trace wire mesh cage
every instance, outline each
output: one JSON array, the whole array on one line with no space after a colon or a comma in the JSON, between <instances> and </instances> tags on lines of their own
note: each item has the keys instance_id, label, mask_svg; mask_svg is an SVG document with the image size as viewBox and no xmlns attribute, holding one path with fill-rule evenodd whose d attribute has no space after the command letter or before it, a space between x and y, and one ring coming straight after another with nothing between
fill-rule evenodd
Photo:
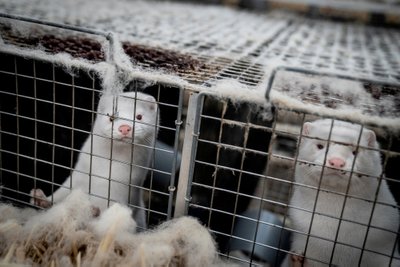
<instances>
[{"instance_id":1,"label":"wire mesh cage","mask_svg":"<svg viewBox=\"0 0 400 267\"><path fill-rule=\"evenodd\" d=\"M219 101L210 97L205 97L199 105L202 111L199 115L198 124L199 129L194 129L199 135L193 150L196 155L194 162L193 179L190 183L192 188L191 193L192 205L189 209L189 214L199 214L195 216L203 217L205 221L217 231L224 232L232 227L224 217L243 212L246 208L254 193L267 159L268 146L271 133L268 129L272 120L272 114L271 107L266 107L263 113L253 112L258 107L250 103L240 103L236 107L234 103L227 101Z\"/></svg>"},{"instance_id":2,"label":"wire mesh cage","mask_svg":"<svg viewBox=\"0 0 400 267\"><path fill-rule=\"evenodd\" d=\"M78 1L81 8L76 14L64 13L71 7L65 1L38 3L1 1L0 40L0 169L1 200L22 207L38 207L45 210L57 209L58 194L66 188L82 187L91 197L91 213L96 218L108 212L114 201L125 204L131 209L139 231L155 232L155 240L143 244L146 235L135 237L135 245L127 245L141 253L134 263L143 266L157 260L164 263L153 266L205 266L215 262L199 260L217 254L232 264L248 266L398 266L400 261L398 245L399 217L398 210L399 186L397 166L400 159L399 139L400 35L398 29L373 27L361 24L313 19L286 13L255 14L217 7L170 3L156 3L117 1L111 10L107 1L98 1L99 16L92 16L93 1ZM194 229L202 229L199 224L189 229L190 221L178 227L176 238L165 243L173 245L174 255L161 240L165 237L156 225L182 216L193 216L208 229L199 236L213 235L207 240L207 253L197 247L201 240ZM120 235L116 234L112 242L102 242L98 247L114 246L113 258L128 258L124 245L130 232ZM76 266L79 258L96 261L88 256L90 244L79 246L62 260ZM17 255L5 240L0 256ZM27 251L32 264L41 264L39 254ZM182 259L189 247L195 250L186 260ZM8 229L4 219L0 219L0 230ZM46 244L39 247L41 256L48 250ZM99 125L109 125L105 132ZM185 231L192 242L182 236ZM168 223L161 230L169 230ZM160 254L168 259L162 262Z\"/></svg>"},{"instance_id":3,"label":"wire mesh cage","mask_svg":"<svg viewBox=\"0 0 400 267\"><path fill-rule=\"evenodd\" d=\"M211 229L220 245L220 251L239 262L257 265L269 264L286 266L287 262L283 263L286 252L292 253L299 263L305 255L307 264L315 265L395 264L398 259L397 242L398 220L397 189L399 185L395 168L399 158L396 134L388 134L379 127L366 125L359 128L353 124L314 113L294 111L283 108L262 108L244 103L234 106L228 101L215 100L211 95L199 96L200 104L195 106L196 119L193 124L193 141L190 153L191 162L189 186L186 192L187 212L199 218ZM314 126L318 135L309 137L304 128L313 121L322 124ZM373 145L367 146L360 130L369 131L373 139ZM343 155L346 149L353 155L351 161ZM386 236L380 241L388 245L380 244L376 236ZM341 157L339 165L334 162ZM349 127L354 129L344 134ZM376 163L371 162L374 154ZM290 244L300 246L295 249ZM386 214L382 219L379 214ZM363 160L370 163L364 165Z\"/></svg>"},{"instance_id":4,"label":"wire mesh cage","mask_svg":"<svg viewBox=\"0 0 400 267\"><path fill-rule=\"evenodd\" d=\"M99 82L97 76L93 73L82 70L73 74L66 72L61 68L51 63L22 58L17 56L2 54L3 68L1 72L4 89L1 93L2 113L2 198L29 204L31 195L29 191L33 188L41 188L47 196L53 194L69 175L76 165L84 143L99 134L92 130L95 119L101 115L108 115L97 111L100 95ZM153 221L153 224L171 217L172 210L168 208L168 203L172 201L172 193L168 191L169 187L174 185L174 177L179 163L177 149L179 138L179 124L182 111L182 90L165 85L157 84L146 87L145 92L155 98L160 112L164 114L162 123L153 125L157 128L158 135L157 142L151 147L157 166L140 166L144 168L151 168L145 184L136 185L146 192L147 200L146 206L149 211L147 221ZM140 81L134 81L125 89L130 92L143 91L144 83ZM99 157L91 147L89 154ZM122 164L132 165L136 161L132 160ZM116 159L116 164L122 159ZM95 171L87 169L94 174ZM107 155L102 156L107 160Z\"/></svg>"},{"instance_id":5,"label":"wire mesh cage","mask_svg":"<svg viewBox=\"0 0 400 267\"><path fill-rule=\"evenodd\" d=\"M29 191L34 185L34 180L39 179L45 180L65 175L68 176L76 154L90 130L93 118L93 113L99 92L99 88L95 77L82 71L77 79L51 64L43 62L21 58L12 55L2 54L2 70L1 74L4 85L2 92L2 158L3 162L2 183L4 187L2 196L18 199L17 194L26 194L21 198L26 202L30 202L27 198ZM10 196L7 189L16 190ZM74 120L77 115L81 120ZM19 168L23 165L23 170Z\"/></svg>"},{"instance_id":6,"label":"wire mesh cage","mask_svg":"<svg viewBox=\"0 0 400 267\"><path fill-rule=\"evenodd\" d=\"M292 233L291 260L302 262L306 256L305 262L313 266L326 265L358 265L367 266L371 264L395 265L398 257L397 220L397 193L398 181L392 164L398 160L397 147L391 140L398 137L385 133L382 129L367 125L354 129L354 125L338 120L327 119L314 114L301 113L292 115L296 116L298 120L298 129L282 130L283 136L289 134L300 140L290 156L283 157L289 166L292 179L289 185L285 185L291 192L289 202L280 202L287 204L287 216L285 222ZM342 161L345 150L353 155L351 160ZM364 135L369 135L374 144L366 142ZM353 132L352 141L343 132ZM362 164L367 157L371 167ZM339 166L342 173L338 176L335 169ZM378 164L372 163L373 154ZM379 237L386 237L381 239L384 244L380 245ZM386 214L383 219L379 214Z\"/></svg>"}]
</instances>

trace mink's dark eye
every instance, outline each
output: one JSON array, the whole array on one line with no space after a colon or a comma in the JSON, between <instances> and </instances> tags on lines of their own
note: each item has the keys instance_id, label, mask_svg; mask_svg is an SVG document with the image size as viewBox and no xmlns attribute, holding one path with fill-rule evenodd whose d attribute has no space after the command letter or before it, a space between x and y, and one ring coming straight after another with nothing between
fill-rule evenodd
<instances>
[{"instance_id":1,"label":"mink's dark eye","mask_svg":"<svg viewBox=\"0 0 400 267\"><path fill-rule=\"evenodd\" d=\"M321 144L317 144L317 148L320 150L324 148L325 147Z\"/></svg>"},{"instance_id":2,"label":"mink's dark eye","mask_svg":"<svg viewBox=\"0 0 400 267\"><path fill-rule=\"evenodd\" d=\"M142 115L141 114L137 114L136 117L137 120L142 120Z\"/></svg>"},{"instance_id":3,"label":"mink's dark eye","mask_svg":"<svg viewBox=\"0 0 400 267\"><path fill-rule=\"evenodd\" d=\"M353 150L352 153L355 157L357 154L357 150Z\"/></svg>"},{"instance_id":4,"label":"mink's dark eye","mask_svg":"<svg viewBox=\"0 0 400 267\"><path fill-rule=\"evenodd\" d=\"M115 120L115 116L114 115L110 115L108 112L107 115L109 118L110 122L113 122Z\"/></svg>"}]
</instances>

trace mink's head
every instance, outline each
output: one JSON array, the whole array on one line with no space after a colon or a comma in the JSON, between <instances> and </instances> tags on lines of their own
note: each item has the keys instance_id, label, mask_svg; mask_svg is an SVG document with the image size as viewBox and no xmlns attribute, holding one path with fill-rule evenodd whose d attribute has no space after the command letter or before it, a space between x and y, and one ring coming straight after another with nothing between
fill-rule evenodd
<instances>
[{"instance_id":1,"label":"mink's head","mask_svg":"<svg viewBox=\"0 0 400 267\"><path fill-rule=\"evenodd\" d=\"M364 183L369 181L364 176L376 178L382 174L381 158L378 151L379 145L376 139L375 133L370 129L364 128L360 125L337 120L325 119L304 123L301 137L299 143L299 152L297 165L306 167L309 176L317 180L323 178L321 184L327 184L333 186L347 186L350 175L352 180L363 179Z\"/></svg>"},{"instance_id":2,"label":"mink's head","mask_svg":"<svg viewBox=\"0 0 400 267\"><path fill-rule=\"evenodd\" d=\"M158 127L158 106L156 101L153 96L138 92L128 92L117 95L103 95L100 100L97 112L97 115L93 131L96 134L113 139L136 143L146 143L154 141L149 139L154 139L156 135Z\"/></svg>"}]
</instances>

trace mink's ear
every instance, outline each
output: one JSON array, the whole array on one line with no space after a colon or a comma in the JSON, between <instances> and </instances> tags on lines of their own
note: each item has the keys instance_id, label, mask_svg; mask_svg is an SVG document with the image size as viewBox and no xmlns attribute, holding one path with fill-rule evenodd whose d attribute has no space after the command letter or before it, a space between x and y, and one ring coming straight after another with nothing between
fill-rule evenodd
<instances>
[{"instance_id":1,"label":"mink's ear","mask_svg":"<svg viewBox=\"0 0 400 267\"><path fill-rule=\"evenodd\" d=\"M149 110L154 110L157 108L157 104L156 100L153 96L146 93L140 92L130 91L132 92L127 92L123 93L123 95L133 99L137 98L136 99L136 101L139 101L140 103L144 103L151 109Z\"/></svg>"},{"instance_id":2,"label":"mink's ear","mask_svg":"<svg viewBox=\"0 0 400 267\"><path fill-rule=\"evenodd\" d=\"M304 135L309 135L313 126L312 123L308 122L306 122L303 124L303 128L302 133Z\"/></svg>"},{"instance_id":3,"label":"mink's ear","mask_svg":"<svg viewBox=\"0 0 400 267\"><path fill-rule=\"evenodd\" d=\"M150 108L150 110L156 110L157 108L157 104L156 99L152 96L147 94L143 94L143 98L142 99L146 101L149 101L147 102Z\"/></svg>"},{"instance_id":4,"label":"mink's ear","mask_svg":"<svg viewBox=\"0 0 400 267\"><path fill-rule=\"evenodd\" d=\"M369 147L376 147L377 143L376 139L376 135L374 131L368 129L364 129L364 133L366 137L367 143Z\"/></svg>"},{"instance_id":5,"label":"mink's ear","mask_svg":"<svg viewBox=\"0 0 400 267\"><path fill-rule=\"evenodd\" d=\"M156 110L157 106L156 102L152 103L150 103L150 110Z\"/></svg>"},{"instance_id":6,"label":"mink's ear","mask_svg":"<svg viewBox=\"0 0 400 267\"><path fill-rule=\"evenodd\" d=\"M156 100L152 95L146 94L142 94L143 100L151 101L152 102L156 102Z\"/></svg>"}]
</instances>

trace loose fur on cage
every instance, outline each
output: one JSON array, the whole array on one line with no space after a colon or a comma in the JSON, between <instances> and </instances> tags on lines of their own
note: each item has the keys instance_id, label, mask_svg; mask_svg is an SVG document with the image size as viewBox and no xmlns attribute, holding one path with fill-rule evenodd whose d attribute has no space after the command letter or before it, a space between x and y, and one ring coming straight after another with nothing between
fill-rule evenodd
<instances>
[{"instance_id":1,"label":"loose fur on cage","mask_svg":"<svg viewBox=\"0 0 400 267\"><path fill-rule=\"evenodd\" d=\"M8 216L0 218L0 256L2 263L7 264L42 266L172 266L219 266L228 264L218 258L215 244L207 229L200 225L195 218L185 217L169 221L146 233L135 233L136 224L131 215L131 210L127 207L119 204L115 204L106 210L98 217L93 217L92 208L88 196L79 190L75 190L62 202L45 211L37 211L29 208L20 209L4 203L0 207L0 213Z\"/></svg>"}]
</instances>

